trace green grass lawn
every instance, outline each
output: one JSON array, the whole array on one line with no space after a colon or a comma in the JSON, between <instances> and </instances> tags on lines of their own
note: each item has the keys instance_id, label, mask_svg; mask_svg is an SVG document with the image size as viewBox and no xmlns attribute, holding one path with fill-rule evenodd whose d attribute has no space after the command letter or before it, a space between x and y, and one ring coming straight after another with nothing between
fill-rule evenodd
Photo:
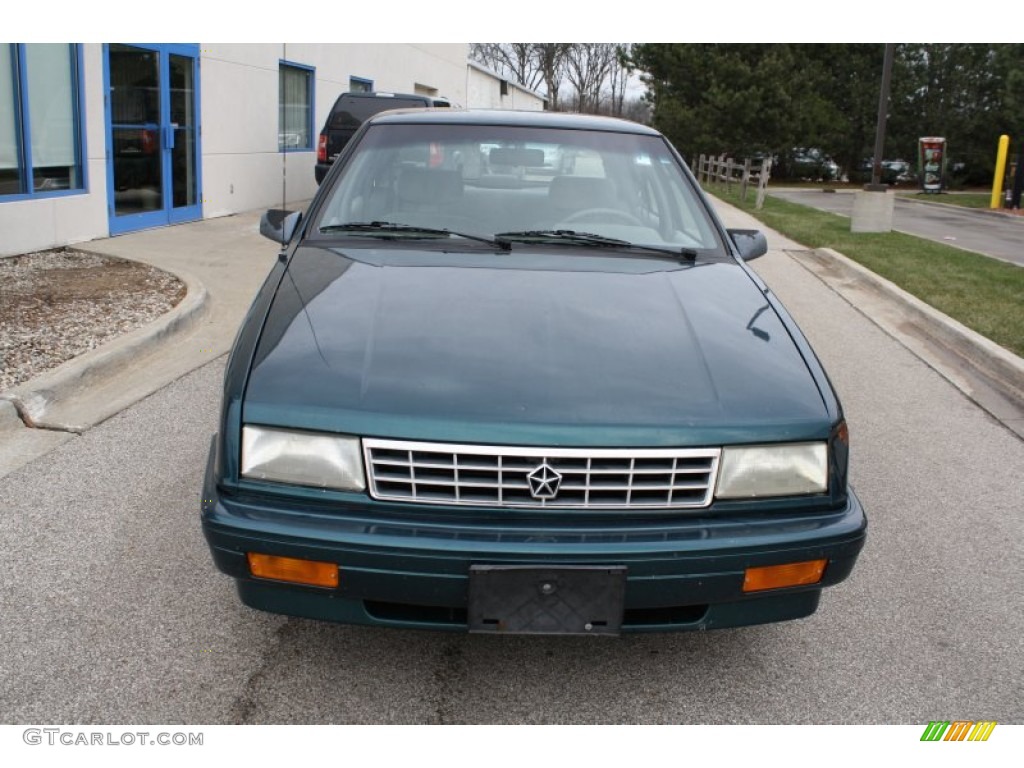
<instances>
[{"instance_id":1,"label":"green grass lawn","mask_svg":"<svg viewBox=\"0 0 1024 768\"><path fill-rule=\"evenodd\" d=\"M1024 268L966 251L901 233L850 233L850 219L768 196L761 211L754 210L755 194L749 193L746 203L739 201L738 188L728 194L722 185L710 185L708 191L754 216L771 228L810 248L832 248L889 280L937 309L1020 356L1024 356Z\"/></svg>"}]
</instances>

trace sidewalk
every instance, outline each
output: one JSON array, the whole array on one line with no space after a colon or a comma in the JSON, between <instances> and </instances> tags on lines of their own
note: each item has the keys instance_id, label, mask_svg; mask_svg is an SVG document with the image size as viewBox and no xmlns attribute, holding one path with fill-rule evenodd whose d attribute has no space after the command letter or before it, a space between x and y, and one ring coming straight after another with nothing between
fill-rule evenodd
<instances>
[{"instance_id":1,"label":"sidewalk","mask_svg":"<svg viewBox=\"0 0 1024 768\"><path fill-rule=\"evenodd\" d=\"M149 324L14 388L0 402L0 477L29 462L228 351L244 316L275 259L279 249L257 231L262 210L129 234L75 245L76 249L148 263L173 274L187 284L188 294L172 311Z\"/></svg>"},{"instance_id":2,"label":"sidewalk","mask_svg":"<svg viewBox=\"0 0 1024 768\"><path fill-rule=\"evenodd\" d=\"M277 246L257 232L262 210L77 244L76 249L145 262L176 275L188 285L188 295L175 309L153 322L15 388L0 400L0 478L24 465L228 351L245 314L279 252ZM794 259L1013 431L1024 438L1024 362L835 252L813 251L764 226L748 214L713 198L720 216L727 227L761 229L767 236L770 252ZM769 261L753 261L754 269L767 273ZM994 364L1000 372L995 383L985 371Z\"/></svg>"}]
</instances>

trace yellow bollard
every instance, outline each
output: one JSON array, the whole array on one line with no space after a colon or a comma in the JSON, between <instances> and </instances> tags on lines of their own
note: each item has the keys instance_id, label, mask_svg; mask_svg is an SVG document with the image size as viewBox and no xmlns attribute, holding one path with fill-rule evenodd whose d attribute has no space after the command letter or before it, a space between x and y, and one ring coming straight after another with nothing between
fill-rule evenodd
<instances>
[{"instance_id":1,"label":"yellow bollard","mask_svg":"<svg viewBox=\"0 0 1024 768\"><path fill-rule=\"evenodd\" d=\"M998 209L1000 206L1000 199L1002 195L1002 189L1008 151L1009 140L1009 136L1004 134L1000 138L998 146L997 159L995 170L992 193L990 203L990 209Z\"/></svg>"}]
</instances>

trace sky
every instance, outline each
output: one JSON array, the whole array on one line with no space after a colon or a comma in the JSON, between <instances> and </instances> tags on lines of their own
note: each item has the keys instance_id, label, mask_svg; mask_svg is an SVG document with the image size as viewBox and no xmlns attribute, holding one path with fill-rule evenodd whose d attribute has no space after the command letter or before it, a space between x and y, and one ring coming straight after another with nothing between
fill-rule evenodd
<instances>
[{"instance_id":1,"label":"sky","mask_svg":"<svg viewBox=\"0 0 1024 768\"><path fill-rule=\"evenodd\" d=\"M282 2L278 13L271 4L233 4L196 0L180 0L159 6L142 5L136 0L51 0L45 3L8 3L4 13L3 37L12 42L108 42L148 36L152 41L259 42L379 42L383 43L548 41L593 42L899 42L894 38L922 30L951 36L950 42L1019 42L1024 25L1024 3L1009 3L985 12L939 12L939 25L922 26L922 4L874 0L861 0L854 5L805 0L733 0L729 2L690 3L655 0L631 0L616 14L611 3L529 0L489 5L478 0L437 0L415 3L404 0L383 0L358 6L358 14L336 0L303 0L302 4Z\"/></svg>"},{"instance_id":2,"label":"sky","mask_svg":"<svg viewBox=\"0 0 1024 768\"><path fill-rule=\"evenodd\" d=\"M14 42L108 42L145 39L151 42L369 42L392 43L545 41L605 42L897 42L895 35L922 30L920 3L897 4L887 0L860 0L852 12L851 6L810 0L732 0L726 3L673 3L662 0L630 0L619 14L609 11L611 3L554 3L550 0L523 0L491 6L476 0L431 0L422 4L401 0L382 0L360 7L360 13L341 12L338 0L305 0L300 4L282 2L278 13L271 5L212 3L207 0L174 0L157 19L148 12L140 13L139 0L52 0L46 3L11 4L4 10L4 38ZM1024 3L1014 3L988 14L959 12L946 26L952 42L1018 42L1024 29ZM637 75L631 79L628 98L639 97L645 90ZM903 42L931 42L904 38Z\"/></svg>"}]
</instances>

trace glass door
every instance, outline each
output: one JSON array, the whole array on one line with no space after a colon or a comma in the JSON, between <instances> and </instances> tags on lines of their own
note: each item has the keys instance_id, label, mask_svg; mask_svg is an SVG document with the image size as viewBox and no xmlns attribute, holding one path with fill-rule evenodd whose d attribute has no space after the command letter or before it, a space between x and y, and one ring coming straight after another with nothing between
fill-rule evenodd
<instances>
[{"instance_id":1,"label":"glass door","mask_svg":"<svg viewBox=\"0 0 1024 768\"><path fill-rule=\"evenodd\" d=\"M108 156L109 220L111 234L201 218L198 133L199 129L197 80L198 50L196 46L111 44L106 47L107 114L109 150Z\"/></svg>"},{"instance_id":2,"label":"glass door","mask_svg":"<svg viewBox=\"0 0 1024 768\"><path fill-rule=\"evenodd\" d=\"M192 57L171 53L168 57L169 64L170 90L169 98L170 116L169 134L171 178L170 191L170 221L179 221L202 217L189 212L198 204L197 148L196 91L195 87L196 59Z\"/></svg>"},{"instance_id":3,"label":"glass door","mask_svg":"<svg viewBox=\"0 0 1024 768\"><path fill-rule=\"evenodd\" d=\"M162 154L160 150L160 131L162 123L160 83L161 77L159 52L123 45L110 45L109 50L109 69L110 73L109 102L111 127L110 158L113 174L113 207L116 218L164 209Z\"/></svg>"}]
</instances>

